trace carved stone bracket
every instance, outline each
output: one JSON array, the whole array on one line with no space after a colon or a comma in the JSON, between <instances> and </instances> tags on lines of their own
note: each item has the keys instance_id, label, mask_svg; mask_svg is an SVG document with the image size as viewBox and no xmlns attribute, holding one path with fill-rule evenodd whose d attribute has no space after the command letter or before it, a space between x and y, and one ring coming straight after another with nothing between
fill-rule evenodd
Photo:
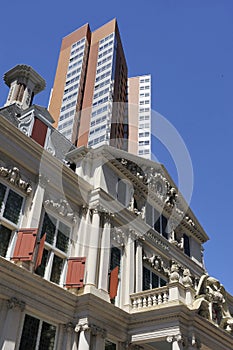
<instances>
[{"instance_id":1,"label":"carved stone bracket","mask_svg":"<svg viewBox=\"0 0 233 350\"><path fill-rule=\"evenodd\" d=\"M69 203L65 200L61 199L60 202L55 202L52 200L47 200L44 202L44 206L49 209L57 212L60 216L64 217L74 223L78 222L77 221L77 218L73 211L70 208Z\"/></svg>"},{"instance_id":2,"label":"carved stone bracket","mask_svg":"<svg viewBox=\"0 0 233 350\"><path fill-rule=\"evenodd\" d=\"M20 170L16 167L14 167L11 169L6 168L2 166L1 168L0 166L0 177L2 177L6 179L10 184L15 186L19 188L19 189L23 191L28 195L32 192L32 188L29 182L24 181L21 177Z\"/></svg>"},{"instance_id":3,"label":"carved stone bracket","mask_svg":"<svg viewBox=\"0 0 233 350\"><path fill-rule=\"evenodd\" d=\"M7 300L7 305L8 309L13 309L18 308L21 310L19 311L24 311L25 307L25 302L21 301L14 297L10 298L12 299Z\"/></svg>"}]
</instances>

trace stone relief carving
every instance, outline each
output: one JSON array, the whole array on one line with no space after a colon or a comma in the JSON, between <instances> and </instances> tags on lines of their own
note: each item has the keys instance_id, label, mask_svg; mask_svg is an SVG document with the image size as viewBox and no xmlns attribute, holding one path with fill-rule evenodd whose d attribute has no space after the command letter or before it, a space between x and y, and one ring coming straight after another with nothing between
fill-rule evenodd
<instances>
[{"instance_id":1,"label":"stone relief carving","mask_svg":"<svg viewBox=\"0 0 233 350\"><path fill-rule=\"evenodd\" d=\"M187 268L186 267L183 271L182 282L185 287L191 287L193 286L193 282L191 274L189 269Z\"/></svg>"},{"instance_id":2,"label":"stone relief carving","mask_svg":"<svg viewBox=\"0 0 233 350\"><path fill-rule=\"evenodd\" d=\"M64 217L69 220L75 223L77 222L77 218L73 211L71 209L68 202L66 200L62 199L58 202L54 202L53 200L47 200L44 202L44 206L52 210L57 212L60 216Z\"/></svg>"},{"instance_id":3,"label":"stone relief carving","mask_svg":"<svg viewBox=\"0 0 233 350\"><path fill-rule=\"evenodd\" d=\"M4 178L11 184L17 187L22 190L28 195L32 192L32 188L30 184L22 179L21 177L20 170L16 167L14 167L11 169L6 168L2 166L1 168L0 166L0 176Z\"/></svg>"},{"instance_id":4,"label":"stone relief carving","mask_svg":"<svg viewBox=\"0 0 233 350\"><path fill-rule=\"evenodd\" d=\"M176 261L172 260L171 265L169 277L169 281L170 283L173 282L179 282L180 278L180 271L181 267L180 266Z\"/></svg>"},{"instance_id":5,"label":"stone relief carving","mask_svg":"<svg viewBox=\"0 0 233 350\"><path fill-rule=\"evenodd\" d=\"M25 307L25 302L22 301L17 299L18 298L12 297L11 299L7 300L7 305L8 309L13 309L18 308L22 311L24 311Z\"/></svg>"},{"instance_id":6,"label":"stone relief carving","mask_svg":"<svg viewBox=\"0 0 233 350\"><path fill-rule=\"evenodd\" d=\"M31 134L32 126L33 126L34 118L33 113L30 114L24 117L23 118L19 124L18 128L25 134L28 136L32 135Z\"/></svg>"},{"instance_id":7,"label":"stone relief carving","mask_svg":"<svg viewBox=\"0 0 233 350\"><path fill-rule=\"evenodd\" d=\"M155 254L150 257L149 257L145 255L143 256L143 260L147 262L157 271L167 276L169 275L169 269L164 262L160 256Z\"/></svg>"},{"instance_id":8,"label":"stone relief carving","mask_svg":"<svg viewBox=\"0 0 233 350\"><path fill-rule=\"evenodd\" d=\"M216 279L205 274L200 279L195 298L196 299L193 304L193 307L198 310L198 314L214 323L215 325L220 327L233 334L233 318L230 313L226 300L226 293L225 289L221 283Z\"/></svg>"},{"instance_id":9,"label":"stone relief carving","mask_svg":"<svg viewBox=\"0 0 233 350\"><path fill-rule=\"evenodd\" d=\"M125 244L126 235L125 234L120 228L115 227L111 230L112 238L119 246L124 246Z\"/></svg>"},{"instance_id":10,"label":"stone relief carving","mask_svg":"<svg viewBox=\"0 0 233 350\"><path fill-rule=\"evenodd\" d=\"M124 166L135 176L139 179L142 183L147 184L147 178L144 172L141 167L140 167L135 163L129 160L123 159L125 158L119 158L121 159L116 159Z\"/></svg>"}]
</instances>

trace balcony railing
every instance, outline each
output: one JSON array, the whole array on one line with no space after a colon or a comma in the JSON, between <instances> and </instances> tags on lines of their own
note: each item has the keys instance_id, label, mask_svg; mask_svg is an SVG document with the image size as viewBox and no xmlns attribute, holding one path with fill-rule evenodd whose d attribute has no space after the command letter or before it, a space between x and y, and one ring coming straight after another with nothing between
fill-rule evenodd
<instances>
[{"instance_id":1,"label":"balcony railing","mask_svg":"<svg viewBox=\"0 0 233 350\"><path fill-rule=\"evenodd\" d=\"M136 293L135 293L130 296L131 300L132 309L136 311L137 310L145 308L154 307L163 304L167 303L169 299L169 290L167 286L163 287L157 288L156 289L152 289Z\"/></svg>"}]
</instances>

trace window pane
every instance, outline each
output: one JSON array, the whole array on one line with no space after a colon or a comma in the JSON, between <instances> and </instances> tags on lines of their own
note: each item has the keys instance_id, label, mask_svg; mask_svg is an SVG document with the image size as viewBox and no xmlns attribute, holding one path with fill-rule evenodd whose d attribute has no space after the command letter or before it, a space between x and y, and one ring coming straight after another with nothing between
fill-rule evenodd
<instances>
[{"instance_id":1,"label":"window pane","mask_svg":"<svg viewBox=\"0 0 233 350\"><path fill-rule=\"evenodd\" d=\"M111 249L111 253L110 268L111 272L116 266L120 267L121 255L121 251L120 249L116 247L112 247Z\"/></svg>"},{"instance_id":2,"label":"window pane","mask_svg":"<svg viewBox=\"0 0 233 350\"><path fill-rule=\"evenodd\" d=\"M41 235L41 238L46 232L46 242L53 244L54 240L55 233L56 227L56 219L51 216L47 215L49 214L45 213L44 218ZM51 219L49 218L51 217ZM50 220L52 219L52 221Z\"/></svg>"},{"instance_id":3,"label":"window pane","mask_svg":"<svg viewBox=\"0 0 233 350\"><path fill-rule=\"evenodd\" d=\"M48 254L49 254L48 250L44 249L42 259L41 264L36 270L36 274L37 274L43 277L45 272L45 269L47 264Z\"/></svg>"},{"instance_id":4,"label":"window pane","mask_svg":"<svg viewBox=\"0 0 233 350\"><path fill-rule=\"evenodd\" d=\"M39 325L39 319L33 317L28 315L25 315L25 317L23 329L19 350L34 350L36 346L36 343Z\"/></svg>"},{"instance_id":5,"label":"window pane","mask_svg":"<svg viewBox=\"0 0 233 350\"><path fill-rule=\"evenodd\" d=\"M154 288L158 288L159 286L159 278L156 274L152 273L152 290Z\"/></svg>"},{"instance_id":6,"label":"window pane","mask_svg":"<svg viewBox=\"0 0 233 350\"><path fill-rule=\"evenodd\" d=\"M161 278L160 281L160 287L166 286L167 282Z\"/></svg>"},{"instance_id":7,"label":"window pane","mask_svg":"<svg viewBox=\"0 0 233 350\"><path fill-rule=\"evenodd\" d=\"M15 224L17 224L19 220L20 213L22 205L23 199L20 195L15 192L11 190L10 189L8 196L3 216L7 219Z\"/></svg>"},{"instance_id":8,"label":"window pane","mask_svg":"<svg viewBox=\"0 0 233 350\"><path fill-rule=\"evenodd\" d=\"M59 229L57 234L56 247L66 253L67 253L69 244L69 240L70 228L64 224L60 222L59 225Z\"/></svg>"},{"instance_id":9,"label":"window pane","mask_svg":"<svg viewBox=\"0 0 233 350\"><path fill-rule=\"evenodd\" d=\"M105 340L105 350L116 350L116 344L113 343L107 340Z\"/></svg>"},{"instance_id":10,"label":"window pane","mask_svg":"<svg viewBox=\"0 0 233 350\"><path fill-rule=\"evenodd\" d=\"M158 211L154 208L154 229L158 232L160 233L161 229L160 228L160 215Z\"/></svg>"},{"instance_id":11,"label":"window pane","mask_svg":"<svg viewBox=\"0 0 233 350\"><path fill-rule=\"evenodd\" d=\"M166 232L167 224L167 218L162 215L162 234L167 240L168 238L168 233Z\"/></svg>"},{"instance_id":12,"label":"window pane","mask_svg":"<svg viewBox=\"0 0 233 350\"><path fill-rule=\"evenodd\" d=\"M153 209L151 205L148 202L146 205L146 223L151 226L153 226L153 218L152 209Z\"/></svg>"},{"instance_id":13,"label":"window pane","mask_svg":"<svg viewBox=\"0 0 233 350\"><path fill-rule=\"evenodd\" d=\"M8 247L12 231L5 227L1 225L0 226L0 256L4 256L5 258Z\"/></svg>"},{"instance_id":14,"label":"window pane","mask_svg":"<svg viewBox=\"0 0 233 350\"><path fill-rule=\"evenodd\" d=\"M189 237L185 234L183 235L184 243L184 253L189 256L190 256L190 246Z\"/></svg>"},{"instance_id":15,"label":"window pane","mask_svg":"<svg viewBox=\"0 0 233 350\"><path fill-rule=\"evenodd\" d=\"M6 190L6 186L1 183L0 184L0 209L1 211L2 204L5 194Z\"/></svg>"},{"instance_id":16,"label":"window pane","mask_svg":"<svg viewBox=\"0 0 233 350\"><path fill-rule=\"evenodd\" d=\"M39 346L39 350L52 350L54 349L55 341L56 327L46 322L43 322L42 327L40 341Z\"/></svg>"},{"instance_id":17,"label":"window pane","mask_svg":"<svg viewBox=\"0 0 233 350\"><path fill-rule=\"evenodd\" d=\"M150 272L147 268L143 267L143 290L146 290L150 289Z\"/></svg>"},{"instance_id":18,"label":"window pane","mask_svg":"<svg viewBox=\"0 0 233 350\"><path fill-rule=\"evenodd\" d=\"M61 273L63 265L64 260L61 258L55 255L54 254L52 270L50 280L51 281L55 283L59 284L60 280Z\"/></svg>"}]
</instances>

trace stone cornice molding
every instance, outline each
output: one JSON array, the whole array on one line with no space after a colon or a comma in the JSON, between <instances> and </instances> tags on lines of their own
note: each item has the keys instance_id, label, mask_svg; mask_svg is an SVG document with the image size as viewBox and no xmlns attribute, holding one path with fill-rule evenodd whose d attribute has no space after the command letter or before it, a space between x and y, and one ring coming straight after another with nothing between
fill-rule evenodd
<instances>
[{"instance_id":1,"label":"stone cornice molding","mask_svg":"<svg viewBox=\"0 0 233 350\"><path fill-rule=\"evenodd\" d=\"M7 300L7 308L10 309L14 309L18 308L21 310L19 311L24 311L25 307L25 302L22 301L14 297L10 298L12 299Z\"/></svg>"},{"instance_id":2,"label":"stone cornice molding","mask_svg":"<svg viewBox=\"0 0 233 350\"><path fill-rule=\"evenodd\" d=\"M9 168L8 168L1 166L0 169L0 177L4 178L6 181L18 188L24 192L28 195L32 192L32 188L29 182L26 181L22 179L20 172L20 171L17 167Z\"/></svg>"}]
</instances>

